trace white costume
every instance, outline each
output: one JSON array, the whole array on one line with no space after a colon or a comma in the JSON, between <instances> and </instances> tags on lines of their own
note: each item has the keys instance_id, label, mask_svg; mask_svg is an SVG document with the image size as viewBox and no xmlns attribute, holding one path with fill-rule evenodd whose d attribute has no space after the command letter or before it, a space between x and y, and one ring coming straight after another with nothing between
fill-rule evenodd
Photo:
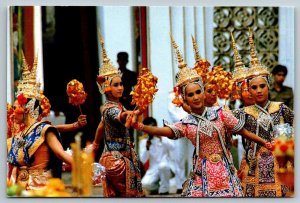
<instances>
[{"instance_id":1,"label":"white costume","mask_svg":"<svg viewBox=\"0 0 300 203\"><path fill-rule=\"evenodd\" d=\"M161 139L157 137L153 137L150 142L151 144L148 151L146 148L146 144L147 140L145 139L140 142L140 159L144 164L149 158L149 168L142 179L142 187L150 191L158 190L159 193L164 193L169 192L169 181L171 177L171 172L172 166L170 158L170 154L174 149L174 145L173 141L165 137L161 137Z\"/></svg>"},{"instance_id":2,"label":"white costume","mask_svg":"<svg viewBox=\"0 0 300 203\"><path fill-rule=\"evenodd\" d=\"M172 154L172 158L174 161L176 185L177 189L182 189L182 185L186 179L186 169L185 165L187 161L188 165L188 172L190 172L192 168L192 160L194 149L194 147L190 141L184 138L179 138L181 139L174 140L175 146L174 150ZM173 98L176 96L172 92L169 96L169 101L168 110L171 120L170 122L174 123L180 120L188 115L188 113L184 111L181 107L176 107L172 102Z\"/></svg>"}]
</instances>

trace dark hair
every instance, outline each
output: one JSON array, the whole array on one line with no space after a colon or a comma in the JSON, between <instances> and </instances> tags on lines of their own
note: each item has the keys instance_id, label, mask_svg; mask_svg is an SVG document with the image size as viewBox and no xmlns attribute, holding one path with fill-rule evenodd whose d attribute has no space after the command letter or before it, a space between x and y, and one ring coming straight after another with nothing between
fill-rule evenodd
<instances>
[{"instance_id":1,"label":"dark hair","mask_svg":"<svg viewBox=\"0 0 300 203\"><path fill-rule=\"evenodd\" d=\"M152 117L148 117L144 119L143 122L144 125L150 125L157 126L157 123L156 119L155 119Z\"/></svg>"},{"instance_id":2,"label":"dark hair","mask_svg":"<svg viewBox=\"0 0 300 203\"><path fill-rule=\"evenodd\" d=\"M286 66L278 64L278 65L275 66L272 71L272 74L275 75L280 72L283 72L286 77L288 71Z\"/></svg>"},{"instance_id":3,"label":"dark hair","mask_svg":"<svg viewBox=\"0 0 300 203\"><path fill-rule=\"evenodd\" d=\"M128 58L129 56L127 52L119 52L117 55L117 59L119 60L120 59L124 59L128 61Z\"/></svg>"}]
</instances>

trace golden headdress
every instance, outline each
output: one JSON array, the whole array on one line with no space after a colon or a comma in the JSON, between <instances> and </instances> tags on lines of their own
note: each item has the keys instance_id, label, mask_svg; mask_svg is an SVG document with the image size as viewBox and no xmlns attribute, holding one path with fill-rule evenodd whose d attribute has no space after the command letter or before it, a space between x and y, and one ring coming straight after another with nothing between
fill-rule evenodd
<instances>
[{"instance_id":1,"label":"golden headdress","mask_svg":"<svg viewBox=\"0 0 300 203\"><path fill-rule=\"evenodd\" d=\"M106 51L104 47L104 41L101 34L100 35L100 43L102 50L102 67L99 68L99 74L97 77L97 81L100 93L104 94L105 93L109 91L110 91L109 85L110 86L111 79L117 76L121 77L121 72L115 67L110 63L110 60L107 55Z\"/></svg>"},{"instance_id":2,"label":"golden headdress","mask_svg":"<svg viewBox=\"0 0 300 203\"><path fill-rule=\"evenodd\" d=\"M38 100L41 100L43 94L42 93L40 89L40 83L36 81L36 74L38 62L38 58L37 55L34 59L34 62L32 67L29 66L26 60L23 51L22 53L22 80L20 80L18 85L17 88L17 92L16 94L17 96L21 94L22 93L25 97L30 98L34 98Z\"/></svg>"},{"instance_id":3,"label":"golden headdress","mask_svg":"<svg viewBox=\"0 0 300 203\"><path fill-rule=\"evenodd\" d=\"M185 85L190 82L201 79L200 77L195 70L188 68L187 65L184 61L183 57L182 57L177 45L173 38L172 34L170 33L171 40L173 47L175 50L176 55L178 63L179 71L176 77L176 86L181 87L184 85Z\"/></svg>"},{"instance_id":4,"label":"golden headdress","mask_svg":"<svg viewBox=\"0 0 300 203\"><path fill-rule=\"evenodd\" d=\"M247 76L247 69L243 63L240 54L238 52L234 38L232 32L231 33L232 43L234 54L234 63L233 80L236 82L240 82L244 80Z\"/></svg>"},{"instance_id":5,"label":"golden headdress","mask_svg":"<svg viewBox=\"0 0 300 203\"><path fill-rule=\"evenodd\" d=\"M237 48L232 32L231 33L232 43L234 54L234 64L233 79L234 83L233 88L232 95L231 95L233 99L241 99L241 95L242 93L243 97L249 97L250 94L248 90L248 86L247 79L246 79L248 75L248 68L246 68L242 61L240 54L238 52Z\"/></svg>"},{"instance_id":6,"label":"golden headdress","mask_svg":"<svg viewBox=\"0 0 300 203\"><path fill-rule=\"evenodd\" d=\"M171 33L170 34L171 40L173 47L175 50L176 55L178 63L179 71L176 75L176 87L174 87L175 98L174 98L172 102L177 106L181 106L183 103L182 99L178 96L182 95L182 98L185 98L185 88L187 84L193 82L193 83L197 83L200 87L202 92L204 91L203 83L201 78L195 70L187 67L187 65L184 61L183 57L182 57L177 45ZM182 88L182 90L179 89Z\"/></svg>"},{"instance_id":7,"label":"golden headdress","mask_svg":"<svg viewBox=\"0 0 300 203\"><path fill-rule=\"evenodd\" d=\"M259 61L257 57L255 45L253 39L253 34L249 27L249 35L250 53L251 59L250 63L250 67L248 73L247 78L250 78L248 79L258 76L266 76L270 75L270 74L266 66L262 65L260 61Z\"/></svg>"},{"instance_id":8,"label":"golden headdress","mask_svg":"<svg viewBox=\"0 0 300 203\"><path fill-rule=\"evenodd\" d=\"M43 93L43 92L40 88L40 82L37 82L36 74L38 62L38 58L37 55L34 59L34 62L32 67L29 66L26 60L23 51L22 54L22 80L20 80L18 85L17 88L17 93L16 93L18 101L25 100L28 98L33 99L27 103L25 107L29 109L29 113L33 119L41 119L49 115L51 106L50 103L48 99ZM36 100L38 100L42 110L41 114L39 116L39 107L38 107L34 110L34 105Z\"/></svg>"},{"instance_id":9,"label":"golden headdress","mask_svg":"<svg viewBox=\"0 0 300 203\"><path fill-rule=\"evenodd\" d=\"M210 62L209 64L208 60L201 58L200 54L199 53L198 46L194 37L192 36L193 47L195 60L196 61L193 69L197 71L198 75L200 75L204 84L207 82L207 75L209 71Z\"/></svg>"}]
</instances>

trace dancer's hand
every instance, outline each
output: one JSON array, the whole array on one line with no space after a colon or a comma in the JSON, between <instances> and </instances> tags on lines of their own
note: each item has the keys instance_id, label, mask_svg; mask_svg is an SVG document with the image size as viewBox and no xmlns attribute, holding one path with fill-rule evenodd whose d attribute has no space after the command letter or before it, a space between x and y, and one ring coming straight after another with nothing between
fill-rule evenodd
<instances>
[{"instance_id":1,"label":"dancer's hand","mask_svg":"<svg viewBox=\"0 0 300 203\"><path fill-rule=\"evenodd\" d=\"M265 147L270 150L272 151L273 147L272 143L270 142L266 142L264 146Z\"/></svg>"},{"instance_id":2,"label":"dancer's hand","mask_svg":"<svg viewBox=\"0 0 300 203\"><path fill-rule=\"evenodd\" d=\"M134 112L132 111L127 111L126 114L126 118L125 127L128 128L131 126L133 115L134 117Z\"/></svg>"},{"instance_id":3,"label":"dancer's hand","mask_svg":"<svg viewBox=\"0 0 300 203\"><path fill-rule=\"evenodd\" d=\"M84 127L87 123L87 119L86 118L87 116L82 114L80 116L79 114L78 121L77 120L79 127Z\"/></svg>"}]
</instances>

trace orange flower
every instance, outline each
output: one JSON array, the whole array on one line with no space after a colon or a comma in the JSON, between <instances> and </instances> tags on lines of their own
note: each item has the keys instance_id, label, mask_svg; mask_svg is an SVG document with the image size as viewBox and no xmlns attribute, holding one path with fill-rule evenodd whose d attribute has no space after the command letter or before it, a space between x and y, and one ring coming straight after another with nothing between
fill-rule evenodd
<instances>
[{"instance_id":1,"label":"orange flower","mask_svg":"<svg viewBox=\"0 0 300 203\"><path fill-rule=\"evenodd\" d=\"M67 92L66 90L68 97L69 95L69 103L70 103L75 106L83 104L85 102L87 95L87 94L84 90L83 84L75 79L74 79L68 83L67 86Z\"/></svg>"}]
</instances>

